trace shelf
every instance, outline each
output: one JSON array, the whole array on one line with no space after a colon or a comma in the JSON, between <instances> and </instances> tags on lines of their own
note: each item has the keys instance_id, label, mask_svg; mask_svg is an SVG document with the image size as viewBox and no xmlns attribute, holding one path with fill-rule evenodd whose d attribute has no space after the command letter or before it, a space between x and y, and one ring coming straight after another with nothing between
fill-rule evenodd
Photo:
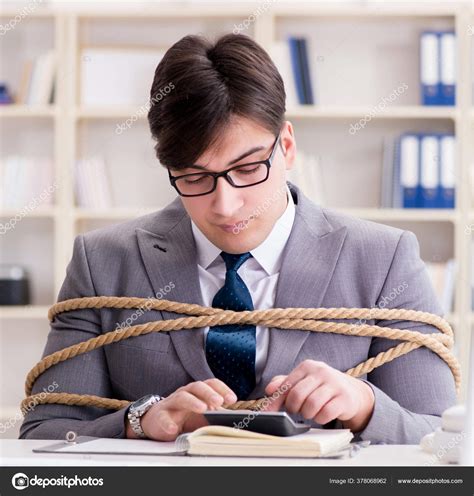
<instances>
[{"instance_id":1,"label":"shelf","mask_svg":"<svg viewBox=\"0 0 474 496\"><path fill-rule=\"evenodd\" d=\"M417 17L430 18L454 16L459 9L457 5L439 5L439 2L417 5L413 3L408 3L400 5L379 3L362 5L356 5L346 2L338 2L340 5L316 3L292 3L287 1L280 4L271 5L271 12L278 17L302 17L315 16L328 17ZM224 8L214 2L190 3L181 1L179 6L164 3L157 6L150 1L150 5L143 4L131 5L112 9L100 8L92 9L87 5L78 5L75 11L80 19L96 18L109 20L131 19L175 18L226 18L238 16L244 18L248 17L255 9L245 3L230 5L226 4ZM53 17L61 12L68 12L68 6L56 5L52 8L44 6L29 13L28 17ZM16 9L6 7L0 13L0 17L13 17L19 13L21 5Z\"/></svg>"},{"instance_id":2,"label":"shelf","mask_svg":"<svg viewBox=\"0 0 474 496\"><path fill-rule=\"evenodd\" d=\"M19 105L14 104L10 105L0 105L0 117L9 117L48 118L56 116L57 112L56 106L52 105L48 106L41 106Z\"/></svg>"},{"instance_id":3,"label":"shelf","mask_svg":"<svg viewBox=\"0 0 474 496\"><path fill-rule=\"evenodd\" d=\"M369 116L374 111L375 105L371 106L328 106L301 105L288 108L286 114L287 118L319 119L357 119ZM376 113L371 117L374 119L456 119L459 113L456 108L439 106L434 107L426 106L392 106Z\"/></svg>"},{"instance_id":4,"label":"shelf","mask_svg":"<svg viewBox=\"0 0 474 496\"><path fill-rule=\"evenodd\" d=\"M233 5L229 3L225 7L220 9L221 5L214 2L199 3L179 2L179 6L163 3L157 5L152 2L148 5L141 2L137 6L141 10L133 10L136 6L128 9L126 5L122 10L120 7L112 9L103 9L99 8L95 9L80 8L77 10L79 20L93 19L118 20L123 19L130 20L131 18L136 19L153 20L162 18L166 19L173 18L183 19L190 18L213 18L213 19L238 17L243 19L248 17L254 10L251 5L247 5L243 3Z\"/></svg>"},{"instance_id":5,"label":"shelf","mask_svg":"<svg viewBox=\"0 0 474 496\"><path fill-rule=\"evenodd\" d=\"M29 305L25 306L17 305L19 306L14 305L10 306L0 306L0 318L5 319L42 319L47 320L47 316L50 306L38 305Z\"/></svg>"},{"instance_id":6,"label":"shelf","mask_svg":"<svg viewBox=\"0 0 474 496\"><path fill-rule=\"evenodd\" d=\"M7 218L15 218L18 214L24 218L54 218L57 213L57 208L49 206L41 207L37 208L27 212L23 215L22 213L26 206L22 209L12 209L8 208L4 209L0 209L0 218L4 219Z\"/></svg>"},{"instance_id":7,"label":"shelf","mask_svg":"<svg viewBox=\"0 0 474 496\"><path fill-rule=\"evenodd\" d=\"M286 118L303 119L358 119L371 114L375 106L333 106L300 105L287 108ZM452 107L394 106L379 112L371 118L376 119L456 119L459 113L457 109ZM79 107L75 109L74 115L76 119L116 119L116 118L127 119L136 116L137 120L146 119L147 115L146 101L142 105L138 104L135 106L113 106L113 105L98 107Z\"/></svg>"},{"instance_id":8,"label":"shelf","mask_svg":"<svg viewBox=\"0 0 474 496\"><path fill-rule=\"evenodd\" d=\"M455 222L458 218L458 213L450 209L401 209L379 208L335 208L333 209L345 214L372 220L389 221L405 221L428 222L446 221Z\"/></svg>"},{"instance_id":9,"label":"shelf","mask_svg":"<svg viewBox=\"0 0 474 496\"><path fill-rule=\"evenodd\" d=\"M439 5L440 2L432 2L428 4L417 5L413 2L407 2L401 5L390 3L385 4L381 2L363 5L354 5L354 3L345 3L341 2L339 6L329 2L325 5L321 3L303 4L299 3L293 4L284 3L273 7L274 14L278 17L315 17L319 16L324 17L400 17L420 17L424 18L437 17L447 17L454 16L458 10L456 4L451 5Z\"/></svg>"},{"instance_id":10,"label":"shelf","mask_svg":"<svg viewBox=\"0 0 474 496\"><path fill-rule=\"evenodd\" d=\"M118 106L111 105L99 107L79 107L75 109L74 113L75 119L114 119L118 118L127 119L137 114L138 119L145 119L147 115L146 102L142 104L138 104L135 106L124 106L116 105Z\"/></svg>"}]
</instances>

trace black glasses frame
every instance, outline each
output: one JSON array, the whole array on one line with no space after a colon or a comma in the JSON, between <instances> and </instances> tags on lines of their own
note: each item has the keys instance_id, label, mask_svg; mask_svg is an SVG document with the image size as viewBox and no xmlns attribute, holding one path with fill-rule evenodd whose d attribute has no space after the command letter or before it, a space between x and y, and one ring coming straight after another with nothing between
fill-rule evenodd
<instances>
[{"instance_id":1,"label":"black glasses frame","mask_svg":"<svg viewBox=\"0 0 474 496\"><path fill-rule=\"evenodd\" d=\"M219 177L224 177L230 185L236 188L244 188L254 186L265 182L269 176L269 171L282 133L279 133L274 142L269 156L267 159L241 164L221 172L212 172L194 173L177 176L172 176L169 169L167 168L170 182L180 196L187 197L192 197L203 196L212 193L217 188L217 181ZM255 165L257 164L264 164L267 168L267 170L265 178L255 183L244 185L236 185L228 175L232 171L251 165ZM205 193L195 194L182 194L176 184L177 180L191 176L196 177L211 176L214 181L213 188L209 191Z\"/></svg>"}]
</instances>

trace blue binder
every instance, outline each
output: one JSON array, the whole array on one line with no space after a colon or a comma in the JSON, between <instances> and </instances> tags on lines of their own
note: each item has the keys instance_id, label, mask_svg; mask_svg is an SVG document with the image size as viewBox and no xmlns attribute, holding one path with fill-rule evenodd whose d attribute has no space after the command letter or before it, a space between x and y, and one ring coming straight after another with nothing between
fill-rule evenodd
<instances>
[{"instance_id":1,"label":"blue binder","mask_svg":"<svg viewBox=\"0 0 474 496\"><path fill-rule=\"evenodd\" d=\"M440 158L440 177L438 193L439 203L439 208L446 208L450 209L455 208L455 190L456 176L455 169L456 165L455 146L455 138L453 135L445 134L439 136Z\"/></svg>"},{"instance_id":2,"label":"blue binder","mask_svg":"<svg viewBox=\"0 0 474 496\"><path fill-rule=\"evenodd\" d=\"M306 104L306 99L303 80L303 76L302 63L301 59L299 46L298 39L294 37L289 37L288 41L290 46L291 61L292 67L296 90L297 95L299 104Z\"/></svg>"},{"instance_id":3,"label":"blue binder","mask_svg":"<svg viewBox=\"0 0 474 496\"><path fill-rule=\"evenodd\" d=\"M440 208L439 188L440 184L440 160L439 137L435 134L419 134L420 146L420 207L425 208Z\"/></svg>"},{"instance_id":4,"label":"blue binder","mask_svg":"<svg viewBox=\"0 0 474 496\"><path fill-rule=\"evenodd\" d=\"M440 48L440 82L441 104L443 105L454 106L456 98L456 39L455 33L451 31L438 33Z\"/></svg>"},{"instance_id":5,"label":"blue binder","mask_svg":"<svg viewBox=\"0 0 474 496\"><path fill-rule=\"evenodd\" d=\"M298 42L300 53L301 66L302 70L302 75L303 87L305 95L305 104L314 104L313 91L311 81L311 76L309 66L308 54L307 45L307 40L304 38L300 38Z\"/></svg>"},{"instance_id":6,"label":"blue binder","mask_svg":"<svg viewBox=\"0 0 474 496\"><path fill-rule=\"evenodd\" d=\"M418 208L421 206L420 183L420 141L418 135L413 133L406 133L401 136L400 140L398 156L399 162L397 169L399 172L400 193L401 195L403 208Z\"/></svg>"},{"instance_id":7,"label":"blue binder","mask_svg":"<svg viewBox=\"0 0 474 496\"><path fill-rule=\"evenodd\" d=\"M432 31L424 31L420 38L420 72L421 94L422 105L442 105L441 91L440 70L440 46L438 32Z\"/></svg>"}]
</instances>

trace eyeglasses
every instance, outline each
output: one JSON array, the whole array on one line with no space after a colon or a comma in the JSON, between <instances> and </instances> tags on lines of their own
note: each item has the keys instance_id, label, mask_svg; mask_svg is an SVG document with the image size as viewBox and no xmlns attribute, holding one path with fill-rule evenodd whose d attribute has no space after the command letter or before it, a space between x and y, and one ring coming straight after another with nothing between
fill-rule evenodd
<instances>
[{"instance_id":1,"label":"eyeglasses","mask_svg":"<svg viewBox=\"0 0 474 496\"><path fill-rule=\"evenodd\" d=\"M238 188L244 188L256 185L262 183L268 179L270 168L280 139L281 133L279 133L274 142L269 157L265 160L257 161L239 165L218 173L212 172L186 174L181 176L172 176L168 168L169 179L171 184L176 190L180 196L187 197L192 197L206 195L211 193L217 188L217 181L219 177L224 177L231 186Z\"/></svg>"}]
</instances>

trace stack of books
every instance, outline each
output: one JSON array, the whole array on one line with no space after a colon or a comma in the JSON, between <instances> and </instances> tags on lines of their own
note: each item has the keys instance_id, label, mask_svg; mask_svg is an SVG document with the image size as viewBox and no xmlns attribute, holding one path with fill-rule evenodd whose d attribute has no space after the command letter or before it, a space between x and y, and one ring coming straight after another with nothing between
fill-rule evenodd
<instances>
[{"instance_id":1,"label":"stack of books","mask_svg":"<svg viewBox=\"0 0 474 496\"><path fill-rule=\"evenodd\" d=\"M454 259L449 259L446 263L438 262L425 262L430 278L443 311L445 315L453 311L454 292L455 284L455 277L456 265Z\"/></svg>"},{"instance_id":2,"label":"stack of books","mask_svg":"<svg viewBox=\"0 0 474 496\"><path fill-rule=\"evenodd\" d=\"M0 159L0 208L6 208L19 209L31 205L35 207L39 205L52 205L54 201L54 193L57 187L53 180L53 161L49 159L34 158L19 156L9 156L4 159Z\"/></svg>"},{"instance_id":3,"label":"stack of books","mask_svg":"<svg viewBox=\"0 0 474 496\"><path fill-rule=\"evenodd\" d=\"M77 206L85 208L98 209L110 208L112 205L112 197L105 162L101 156L91 157L92 158L77 160L75 168L75 188L76 202Z\"/></svg>"},{"instance_id":4,"label":"stack of books","mask_svg":"<svg viewBox=\"0 0 474 496\"><path fill-rule=\"evenodd\" d=\"M15 97L15 104L36 105L46 105L54 103L56 66L56 57L54 51L51 50L39 56L35 61L28 61L24 63L19 89Z\"/></svg>"},{"instance_id":5,"label":"stack of books","mask_svg":"<svg viewBox=\"0 0 474 496\"><path fill-rule=\"evenodd\" d=\"M425 31L420 38L420 68L421 90L421 101L423 105L443 105L454 106L456 98L456 37L454 32L450 31Z\"/></svg>"},{"instance_id":6,"label":"stack of books","mask_svg":"<svg viewBox=\"0 0 474 496\"><path fill-rule=\"evenodd\" d=\"M455 162L455 136L447 134L440 134L406 133L393 142L389 140L384 141L384 156L382 177L381 206L385 208L436 208L453 209L455 205L455 185L456 181Z\"/></svg>"},{"instance_id":7,"label":"stack of books","mask_svg":"<svg viewBox=\"0 0 474 496\"><path fill-rule=\"evenodd\" d=\"M308 51L308 42L306 38L296 37L290 37L287 41L274 43L270 50L270 54L281 75L284 82L287 99L287 104L291 106L299 104L302 105L310 105L315 104Z\"/></svg>"}]
</instances>

